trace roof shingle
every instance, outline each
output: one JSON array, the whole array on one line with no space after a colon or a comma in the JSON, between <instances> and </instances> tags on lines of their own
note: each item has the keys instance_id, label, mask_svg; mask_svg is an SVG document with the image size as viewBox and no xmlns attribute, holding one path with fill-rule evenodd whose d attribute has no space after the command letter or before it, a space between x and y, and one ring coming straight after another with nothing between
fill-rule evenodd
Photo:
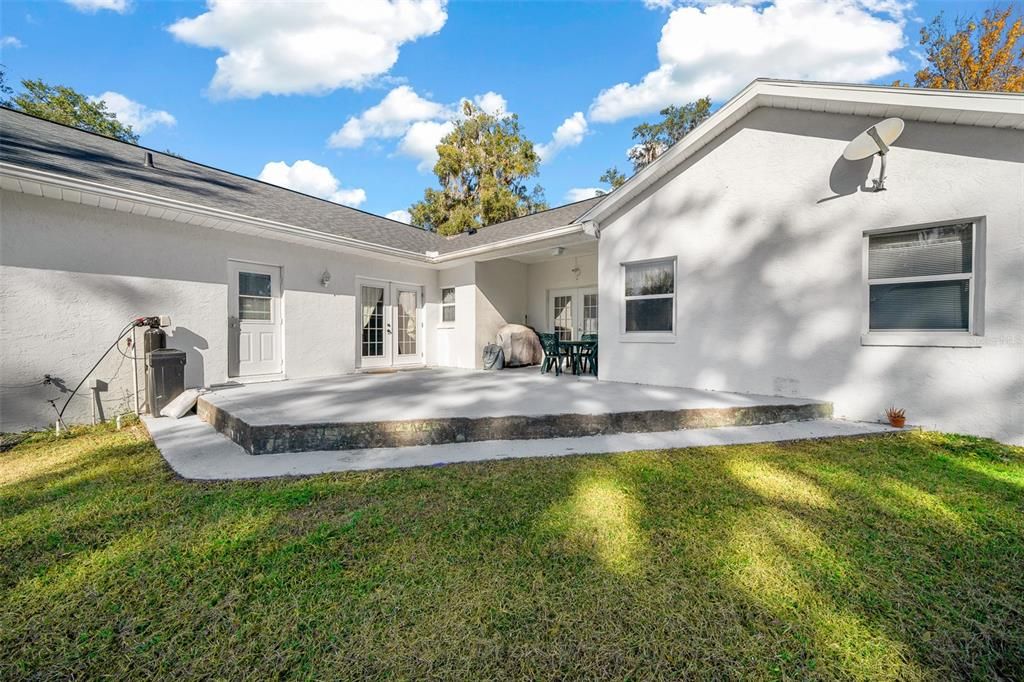
<instances>
[{"instance_id":1,"label":"roof shingle","mask_svg":"<svg viewBox=\"0 0 1024 682\"><path fill-rule=\"evenodd\" d=\"M250 217L274 221L420 254L431 251L446 254L570 224L600 199L591 199L482 228L474 235L463 234L450 239L403 223L198 163L41 119L5 108L0 108L0 162L231 212ZM144 164L146 151L152 151L155 168Z\"/></svg>"}]
</instances>

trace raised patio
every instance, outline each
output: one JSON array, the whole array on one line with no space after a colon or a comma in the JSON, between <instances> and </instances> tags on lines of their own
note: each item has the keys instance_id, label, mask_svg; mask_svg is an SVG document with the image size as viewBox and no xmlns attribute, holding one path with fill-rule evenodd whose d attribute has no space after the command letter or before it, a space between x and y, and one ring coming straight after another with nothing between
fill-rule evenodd
<instances>
[{"instance_id":1,"label":"raised patio","mask_svg":"<svg viewBox=\"0 0 1024 682\"><path fill-rule=\"evenodd\" d=\"M832 417L832 404L823 401L598 381L591 377L541 375L535 367L497 372L445 369L431 369L383 374L361 374L312 379L219 387L199 397L198 415L253 455L274 453L381 448L499 440L519 440L670 431L679 429L770 424Z\"/></svg>"}]
</instances>

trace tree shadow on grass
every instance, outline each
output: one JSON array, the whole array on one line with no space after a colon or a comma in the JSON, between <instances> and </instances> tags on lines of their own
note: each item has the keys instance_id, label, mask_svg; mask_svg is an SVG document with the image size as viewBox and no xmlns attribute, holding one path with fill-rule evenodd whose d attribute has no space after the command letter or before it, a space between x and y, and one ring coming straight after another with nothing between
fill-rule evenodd
<instances>
[{"instance_id":1,"label":"tree shadow on grass","mask_svg":"<svg viewBox=\"0 0 1024 682\"><path fill-rule=\"evenodd\" d=\"M156 452L124 460L130 475L110 475L57 499L35 496L35 504L51 507L58 531L81 536L73 550L36 546L13 557L15 563L41 551L2 597L0 647L11 664L44 676L130 675L230 677L248 675L448 677L687 677L715 673L727 677L1009 676L1024 661L1022 637L1012 622L1024 591L1013 563L1022 550L1017 488L952 466L959 458L903 436L899 439L771 445L495 462L253 483L189 484L164 475ZM58 513L61 505L81 495L108 501L94 527ZM952 532L947 512L961 520L970 532ZM38 541L52 528L24 529Z\"/></svg>"}]
</instances>

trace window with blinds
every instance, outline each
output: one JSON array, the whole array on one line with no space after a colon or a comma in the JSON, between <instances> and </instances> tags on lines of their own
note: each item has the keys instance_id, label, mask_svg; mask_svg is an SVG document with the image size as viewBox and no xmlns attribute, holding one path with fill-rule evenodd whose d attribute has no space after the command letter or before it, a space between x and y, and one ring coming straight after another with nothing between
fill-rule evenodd
<instances>
[{"instance_id":1,"label":"window with blinds","mask_svg":"<svg viewBox=\"0 0 1024 682\"><path fill-rule=\"evenodd\" d=\"M920 229L868 235L869 331L970 331L972 327L972 307L971 302L974 280L974 223L960 223Z\"/></svg>"}]
</instances>

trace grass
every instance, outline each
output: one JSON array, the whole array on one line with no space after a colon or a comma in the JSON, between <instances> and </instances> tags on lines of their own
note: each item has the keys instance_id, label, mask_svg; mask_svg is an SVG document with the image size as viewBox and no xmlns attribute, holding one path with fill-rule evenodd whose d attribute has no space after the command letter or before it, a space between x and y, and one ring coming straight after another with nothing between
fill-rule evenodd
<instances>
[{"instance_id":1,"label":"grass","mask_svg":"<svg viewBox=\"0 0 1024 682\"><path fill-rule=\"evenodd\" d=\"M0 456L0 678L519 678L523 679L614 678L888 679L1021 678L1024 663L1024 451L984 440L937 434L497 462L247 483L199 484L175 479L143 432L92 427L64 439L36 435Z\"/></svg>"}]
</instances>

